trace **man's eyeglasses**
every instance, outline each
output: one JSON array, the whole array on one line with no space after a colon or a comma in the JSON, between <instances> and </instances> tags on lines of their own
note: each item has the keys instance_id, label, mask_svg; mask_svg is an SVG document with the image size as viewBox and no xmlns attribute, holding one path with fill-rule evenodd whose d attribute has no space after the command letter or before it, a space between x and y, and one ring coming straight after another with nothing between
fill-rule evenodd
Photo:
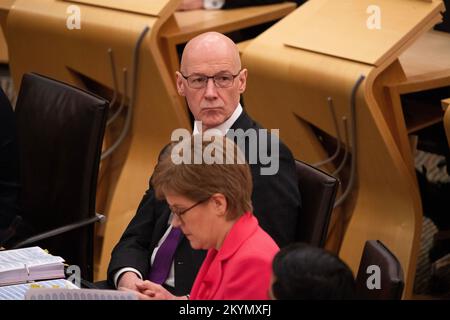
<instances>
[{"instance_id":1,"label":"man's eyeglasses","mask_svg":"<svg viewBox=\"0 0 450 320\"><path fill-rule=\"evenodd\" d=\"M200 74L195 74L188 76L186 76L180 73L187 81L189 87L193 89L201 89L206 87L209 79L213 79L215 86L219 88L227 88L232 86L236 77L240 74L241 70L236 74L234 75L230 73L224 72L226 73L220 73L213 76L208 76Z\"/></svg>"},{"instance_id":2,"label":"man's eyeglasses","mask_svg":"<svg viewBox=\"0 0 450 320\"><path fill-rule=\"evenodd\" d=\"M169 206L169 207L173 214L177 215L178 217L179 218L187 212L197 206L209 200L209 197L205 199L197 202L191 206L186 209L182 210L178 210Z\"/></svg>"}]
</instances>

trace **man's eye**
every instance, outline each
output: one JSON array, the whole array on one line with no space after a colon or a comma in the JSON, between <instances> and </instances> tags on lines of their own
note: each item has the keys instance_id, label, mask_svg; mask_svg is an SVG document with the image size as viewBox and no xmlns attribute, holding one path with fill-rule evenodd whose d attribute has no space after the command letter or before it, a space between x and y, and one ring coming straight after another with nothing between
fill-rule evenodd
<instances>
[{"instance_id":1,"label":"man's eye","mask_svg":"<svg viewBox=\"0 0 450 320\"><path fill-rule=\"evenodd\" d=\"M191 77L191 82L195 83L199 83L204 82L204 77L193 77L192 79Z\"/></svg>"},{"instance_id":2,"label":"man's eye","mask_svg":"<svg viewBox=\"0 0 450 320\"><path fill-rule=\"evenodd\" d=\"M231 76L227 75L222 75L214 77L216 78L216 81L229 81L231 78Z\"/></svg>"}]
</instances>

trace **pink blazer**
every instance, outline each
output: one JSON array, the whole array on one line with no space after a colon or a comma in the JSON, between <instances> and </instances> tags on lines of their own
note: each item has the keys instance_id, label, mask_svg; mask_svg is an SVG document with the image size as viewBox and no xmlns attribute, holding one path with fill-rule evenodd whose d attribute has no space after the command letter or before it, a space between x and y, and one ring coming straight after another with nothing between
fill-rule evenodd
<instances>
[{"instance_id":1,"label":"pink blazer","mask_svg":"<svg viewBox=\"0 0 450 320\"><path fill-rule=\"evenodd\" d=\"M190 298L198 300L259 300L268 299L268 293L270 282L272 260L279 248L272 238L264 230L259 227L257 219L248 211L235 223L226 237L220 250L212 249L208 250L207 256L200 269L192 288Z\"/></svg>"}]
</instances>

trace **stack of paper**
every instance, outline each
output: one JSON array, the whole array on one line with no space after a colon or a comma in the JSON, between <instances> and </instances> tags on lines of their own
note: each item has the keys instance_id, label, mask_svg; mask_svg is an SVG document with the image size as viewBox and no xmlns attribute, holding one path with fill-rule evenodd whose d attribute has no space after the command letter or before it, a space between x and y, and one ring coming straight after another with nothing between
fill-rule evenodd
<instances>
[{"instance_id":1,"label":"stack of paper","mask_svg":"<svg viewBox=\"0 0 450 320\"><path fill-rule=\"evenodd\" d=\"M136 293L132 292L109 290L83 289L75 290L59 288L45 288L41 289L31 289L26 292L25 296L25 300L137 300Z\"/></svg>"},{"instance_id":2,"label":"stack of paper","mask_svg":"<svg viewBox=\"0 0 450 320\"><path fill-rule=\"evenodd\" d=\"M36 280L49 279L64 278L64 259L57 256L53 256L42 249L38 247L30 247L21 249L0 251L0 286L27 282Z\"/></svg>"},{"instance_id":3,"label":"stack of paper","mask_svg":"<svg viewBox=\"0 0 450 320\"><path fill-rule=\"evenodd\" d=\"M80 289L70 282L64 279L58 279L56 280L40 281L31 283L6 286L0 287L0 300L24 300L28 292L43 292L44 289L50 290L63 289Z\"/></svg>"}]
</instances>

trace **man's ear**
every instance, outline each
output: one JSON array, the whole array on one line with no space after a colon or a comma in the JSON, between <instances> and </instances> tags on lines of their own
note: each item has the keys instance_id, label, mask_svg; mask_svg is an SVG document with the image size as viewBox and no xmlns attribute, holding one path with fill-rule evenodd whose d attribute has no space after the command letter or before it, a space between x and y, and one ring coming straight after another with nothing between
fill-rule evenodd
<instances>
[{"instance_id":1,"label":"man's ear","mask_svg":"<svg viewBox=\"0 0 450 320\"><path fill-rule=\"evenodd\" d=\"M183 77L180 72L176 71L176 83L178 94L181 96L185 96L185 89L183 81Z\"/></svg>"},{"instance_id":2,"label":"man's ear","mask_svg":"<svg viewBox=\"0 0 450 320\"><path fill-rule=\"evenodd\" d=\"M245 68L241 70L239 77L239 93L241 94L245 91L246 87L246 83L248 72Z\"/></svg>"},{"instance_id":3,"label":"man's ear","mask_svg":"<svg viewBox=\"0 0 450 320\"><path fill-rule=\"evenodd\" d=\"M227 212L227 202L226 198L223 194L219 193L215 193L217 194L213 194L211 197L212 204L216 210L217 215L222 216L226 214Z\"/></svg>"}]
</instances>

